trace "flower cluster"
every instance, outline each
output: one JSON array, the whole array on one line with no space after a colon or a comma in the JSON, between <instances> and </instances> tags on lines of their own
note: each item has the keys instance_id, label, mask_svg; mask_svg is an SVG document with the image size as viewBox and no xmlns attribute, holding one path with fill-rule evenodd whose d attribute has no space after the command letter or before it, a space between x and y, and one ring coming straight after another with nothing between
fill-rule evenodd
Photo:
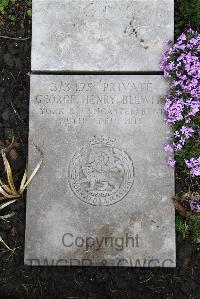
<instances>
[{"instance_id":1,"label":"flower cluster","mask_svg":"<svg viewBox=\"0 0 200 299\"><path fill-rule=\"evenodd\" d=\"M200 213L200 194L196 192L194 193L189 192L182 195L182 197L180 201L181 206L185 209L185 213L189 212L190 211L194 212L196 215L196 213ZM188 209L189 207L189 211Z\"/></svg>"},{"instance_id":2,"label":"flower cluster","mask_svg":"<svg viewBox=\"0 0 200 299\"><path fill-rule=\"evenodd\" d=\"M194 158L189 159L191 160L185 160L185 162L187 166L191 171L191 173L193 177L196 176L200 176L200 157L196 159Z\"/></svg>"},{"instance_id":3,"label":"flower cluster","mask_svg":"<svg viewBox=\"0 0 200 299\"><path fill-rule=\"evenodd\" d=\"M177 42L173 46L171 41L167 39L167 44L171 45L171 48L163 53L162 59L159 67L164 71L164 77L170 79L171 83L170 91L169 92L165 99L164 109L166 113L167 119L166 118L167 123L175 128L177 128L174 133L173 143L165 145L164 150L173 153L180 151L184 146L187 140L194 136L195 132L194 128L192 126L193 119L199 115L200 111L200 34L190 29L189 29L178 38ZM200 176L200 163L199 165L200 157L194 157L189 160L184 161L193 176ZM170 157L168 160L168 164L173 167L175 166L176 162L174 158Z\"/></svg>"},{"instance_id":4,"label":"flower cluster","mask_svg":"<svg viewBox=\"0 0 200 299\"><path fill-rule=\"evenodd\" d=\"M189 201L190 207L191 210L196 212L199 213L200 213L200 202L196 200L191 200Z\"/></svg>"}]
</instances>

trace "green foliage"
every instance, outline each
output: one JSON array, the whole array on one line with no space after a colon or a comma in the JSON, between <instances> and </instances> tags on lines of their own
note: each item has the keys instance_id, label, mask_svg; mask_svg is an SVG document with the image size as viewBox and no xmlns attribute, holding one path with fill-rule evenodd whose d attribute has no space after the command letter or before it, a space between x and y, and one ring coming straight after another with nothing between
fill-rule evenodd
<instances>
[{"instance_id":1,"label":"green foliage","mask_svg":"<svg viewBox=\"0 0 200 299\"><path fill-rule=\"evenodd\" d=\"M190 27L197 30L198 32L200 29L200 0L175 0L175 32L176 36L177 36L187 28Z\"/></svg>"},{"instance_id":2,"label":"green foliage","mask_svg":"<svg viewBox=\"0 0 200 299\"><path fill-rule=\"evenodd\" d=\"M191 27L195 29L200 30L200 0L175 0L175 32L176 36L177 36L188 27ZM15 21L19 22L23 24L24 22L24 17L23 13L25 12L25 16L30 18L32 15L31 4L32 0L0 0L0 23L3 24L7 21L11 20L11 23L15 23ZM23 12L21 16L19 16L19 10ZM11 17L7 17L8 14Z\"/></svg>"},{"instance_id":3,"label":"green foliage","mask_svg":"<svg viewBox=\"0 0 200 299\"><path fill-rule=\"evenodd\" d=\"M195 135L187 140L186 141L181 151L179 151L175 152L175 159L177 162L176 173L176 177L177 181L182 181L184 176L184 181L185 187L188 187L187 181L190 185L192 183L194 188L196 184L196 189L199 188L198 183L198 179L196 178L192 178L188 169L185 163L185 160L189 160L193 157L200 157L200 113L198 113L192 120L190 124L190 126L194 129L195 133ZM184 124L180 122L180 123L173 126L173 131L180 130L180 129Z\"/></svg>"},{"instance_id":4,"label":"green foliage","mask_svg":"<svg viewBox=\"0 0 200 299\"><path fill-rule=\"evenodd\" d=\"M31 8L27 10L27 14L30 18L32 15L32 9Z\"/></svg>"},{"instance_id":5,"label":"green foliage","mask_svg":"<svg viewBox=\"0 0 200 299\"><path fill-rule=\"evenodd\" d=\"M200 243L200 216L198 215L191 214L188 221L186 221L183 217L178 214L176 216L176 230L182 237L184 239L188 238L191 234L194 243Z\"/></svg>"},{"instance_id":6,"label":"green foliage","mask_svg":"<svg viewBox=\"0 0 200 299\"><path fill-rule=\"evenodd\" d=\"M182 196L181 197L177 196L174 198L174 204L177 212L176 213L176 231L182 236L182 240L190 237L193 241L195 243L199 243L200 245L200 214L197 209L191 209L191 201L196 202L198 205L198 201L200 204L200 194L197 192L193 193L188 193L182 194Z\"/></svg>"},{"instance_id":7,"label":"green foliage","mask_svg":"<svg viewBox=\"0 0 200 299\"><path fill-rule=\"evenodd\" d=\"M181 235L183 239L186 239L188 237L189 233L189 227L186 223L186 222L183 217L181 217L178 213L176 216L176 231Z\"/></svg>"},{"instance_id":8,"label":"green foliage","mask_svg":"<svg viewBox=\"0 0 200 299\"><path fill-rule=\"evenodd\" d=\"M190 230L193 238L193 240L195 243L200 243L200 216L196 215L194 215L190 218L189 223Z\"/></svg>"},{"instance_id":9,"label":"green foliage","mask_svg":"<svg viewBox=\"0 0 200 299\"><path fill-rule=\"evenodd\" d=\"M14 25L18 25L22 27L24 27L27 23L28 21L30 24L30 18L32 14L32 8L31 10L32 1L30 0L0 0L0 28L3 26L8 27Z\"/></svg>"},{"instance_id":10,"label":"green foliage","mask_svg":"<svg viewBox=\"0 0 200 299\"><path fill-rule=\"evenodd\" d=\"M8 5L10 1L11 0L0 0L0 11L3 15L5 10L5 9Z\"/></svg>"}]
</instances>

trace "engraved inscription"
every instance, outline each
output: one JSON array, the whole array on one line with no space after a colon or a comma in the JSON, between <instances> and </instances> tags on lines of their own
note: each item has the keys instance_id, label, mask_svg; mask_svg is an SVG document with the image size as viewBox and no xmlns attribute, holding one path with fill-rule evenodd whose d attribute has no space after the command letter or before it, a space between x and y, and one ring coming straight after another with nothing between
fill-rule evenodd
<instances>
[{"instance_id":1,"label":"engraved inscription","mask_svg":"<svg viewBox=\"0 0 200 299\"><path fill-rule=\"evenodd\" d=\"M111 205L116 203L125 197L132 187L134 180L134 170L133 163L129 155L122 149L116 146L111 138L104 137L95 137L90 140L89 144L80 149L73 157L70 162L68 173L69 184L73 192L83 201L89 204L103 206Z\"/></svg>"},{"instance_id":2,"label":"engraved inscription","mask_svg":"<svg viewBox=\"0 0 200 299\"><path fill-rule=\"evenodd\" d=\"M58 126L81 126L88 123L92 120L96 126L100 126L108 124L112 124L120 122L122 126L125 125L140 126L149 119L156 118L163 118L163 112L162 107L160 104L161 100L156 93L157 86L150 81L136 82L133 80L94 80L93 78L88 80L75 81L69 80L68 81L60 80L56 82L52 81L46 86L45 91L38 94L33 99L36 106L38 107L40 116L55 119Z\"/></svg>"}]
</instances>

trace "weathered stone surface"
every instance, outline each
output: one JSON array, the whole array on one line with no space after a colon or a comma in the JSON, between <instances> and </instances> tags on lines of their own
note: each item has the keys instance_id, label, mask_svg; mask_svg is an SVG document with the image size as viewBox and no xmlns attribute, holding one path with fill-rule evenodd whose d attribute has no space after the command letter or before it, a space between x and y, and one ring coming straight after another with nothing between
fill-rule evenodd
<instances>
[{"instance_id":1,"label":"weathered stone surface","mask_svg":"<svg viewBox=\"0 0 200 299\"><path fill-rule=\"evenodd\" d=\"M27 200L25 264L52 264L134 266L146 266L175 267L175 244L174 211L171 198L174 193L174 178L173 171L166 166L166 154L162 149L168 129L165 124L160 97L166 92L167 86L161 76L107 75L64 75L31 75L29 162L29 170L33 169L38 162L39 156L32 144L33 142L43 151L44 157L42 168L32 182L28 190Z\"/></svg>"},{"instance_id":2,"label":"weathered stone surface","mask_svg":"<svg viewBox=\"0 0 200 299\"><path fill-rule=\"evenodd\" d=\"M168 0L74 0L33 0L33 28L32 51L32 70L49 71L154 71L159 70L159 62L166 38L173 39L174 25L174 0Z\"/></svg>"}]
</instances>

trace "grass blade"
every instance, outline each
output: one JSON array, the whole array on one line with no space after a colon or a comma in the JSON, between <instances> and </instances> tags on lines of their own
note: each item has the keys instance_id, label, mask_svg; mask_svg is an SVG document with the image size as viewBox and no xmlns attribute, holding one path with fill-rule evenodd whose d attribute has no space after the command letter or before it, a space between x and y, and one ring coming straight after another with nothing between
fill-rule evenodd
<instances>
[{"instance_id":1,"label":"grass blade","mask_svg":"<svg viewBox=\"0 0 200 299\"><path fill-rule=\"evenodd\" d=\"M17 201L15 200L11 200L11 201L4 203L0 205L0 210L1 210L13 203Z\"/></svg>"},{"instance_id":2,"label":"grass blade","mask_svg":"<svg viewBox=\"0 0 200 299\"><path fill-rule=\"evenodd\" d=\"M2 152L2 157L4 162L5 168L7 175L8 183L10 187L13 192L13 193L17 194L17 193L14 183L12 172L10 165L7 159L6 154Z\"/></svg>"},{"instance_id":3,"label":"grass blade","mask_svg":"<svg viewBox=\"0 0 200 299\"><path fill-rule=\"evenodd\" d=\"M14 212L1 216L0 217L3 221L4 220L8 219L12 217L17 213ZM7 222L9 222L8 220Z\"/></svg>"},{"instance_id":4,"label":"grass blade","mask_svg":"<svg viewBox=\"0 0 200 299\"><path fill-rule=\"evenodd\" d=\"M5 191L1 186L0 189L0 193L5 197L0 199L7 199L5 198L12 199L17 197L19 197L14 194L9 194L6 192Z\"/></svg>"},{"instance_id":5,"label":"grass blade","mask_svg":"<svg viewBox=\"0 0 200 299\"><path fill-rule=\"evenodd\" d=\"M36 166L32 173L24 185L21 191L23 192L28 185L32 180L40 168L42 163L42 160L40 160Z\"/></svg>"},{"instance_id":6,"label":"grass blade","mask_svg":"<svg viewBox=\"0 0 200 299\"><path fill-rule=\"evenodd\" d=\"M0 188L1 186L4 190L5 189L6 192L12 194L12 190L5 184L4 184L2 180L0 178Z\"/></svg>"},{"instance_id":7,"label":"grass blade","mask_svg":"<svg viewBox=\"0 0 200 299\"><path fill-rule=\"evenodd\" d=\"M3 240L0 235L0 242L4 244L3 245L10 251L13 251Z\"/></svg>"},{"instance_id":8,"label":"grass blade","mask_svg":"<svg viewBox=\"0 0 200 299\"><path fill-rule=\"evenodd\" d=\"M21 182L20 187L19 193L22 194L25 188L25 186L24 188L27 178L27 168L26 168Z\"/></svg>"}]
</instances>

